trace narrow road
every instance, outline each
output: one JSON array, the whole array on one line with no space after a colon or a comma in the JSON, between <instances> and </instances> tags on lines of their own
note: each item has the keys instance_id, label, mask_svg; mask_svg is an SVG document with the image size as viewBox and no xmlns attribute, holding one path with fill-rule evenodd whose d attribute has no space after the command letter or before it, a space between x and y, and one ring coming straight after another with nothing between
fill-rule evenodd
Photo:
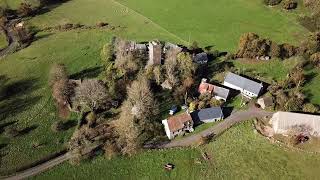
<instances>
[{"instance_id":1,"label":"narrow road","mask_svg":"<svg viewBox=\"0 0 320 180\"><path fill-rule=\"evenodd\" d=\"M32 176L36 175L47 170L64 162L65 161L69 160L72 156L68 153L66 153L51 160L39 165L26 170L22 171L10 176L4 177L0 177L0 179L9 180L16 180L25 179Z\"/></svg>"},{"instance_id":2,"label":"narrow road","mask_svg":"<svg viewBox=\"0 0 320 180\"><path fill-rule=\"evenodd\" d=\"M222 133L237 123L252 119L253 118L257 118L261 117L270 116L274 113L266 111L253 107L249 109L245 111L238 111L233 113L227 118L218 124L214 126L196 134L180 139L169 142L168 143L155 146L154 148L167 148L182 147L191 146L196 144L199 143L202 137L207 137L211 135L216 136Z\"/></svg>"}]
</instances>

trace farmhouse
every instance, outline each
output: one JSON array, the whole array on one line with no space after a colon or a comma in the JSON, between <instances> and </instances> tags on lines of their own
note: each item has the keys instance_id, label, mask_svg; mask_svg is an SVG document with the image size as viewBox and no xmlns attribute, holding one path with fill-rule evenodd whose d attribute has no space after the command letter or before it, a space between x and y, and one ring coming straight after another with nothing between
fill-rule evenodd
<instances>
[{"instance_id":1,"label":"farmhouse","mask_svg":"<svg viewBox=\"0 0 320 180\"><path fill-rule=\"evenodd\" d=\"M162 46L160 42L152 41L153 42L149 42L149 47L148 45L149 51L149 58L148 65L160 65L162 62Z\"/></svg>"},{"instance_id":2,"label":"farmhouse","mask_svg":"<svg viewBox=\"0 0 320 180\"><path fill-rule=\"evenodd\" d=\"M208 61L208 57L207 53L204 52L194 55L193 59L194 61L195 62L199 64L206 64Z\"/></svg>"},{"instance_id":3,"label":"farmhouse","mask_svg":"<svg viewBox=\"0 0 320 180\"><path fill-rule=\"evenodd\" d=\"M193 121L191 115L187 113L183 113L178 115L169 117L169 118L162 121L162 123L164 126L166 134L169 139L173 139L173 138L186 132L193 132Z\"/></svg>"},{"instance_id":4,"label":"farmhouse","mask_svg":"<svg viewBox=\"0 0 320 180\"><path fill-rule=\"evenodd\" d=\"M203 109L193 112L192 114L192 117L194 121L194 122L201 123L201 122L206 123L214 122L222 120L224 117L221 107L213 107L209 108Z\"/></svg>"},{"instance_id":5,"label":"farmhouse","mask_svg":"<svg viewBox=\"0 0 320 180\"><path fill-rule=\"evenodd\" d=\"M290 133L290 131L294 130L307 131L313 136L320 136L320 116L305 114L299 113L283 112L279 112L275 113L268 123L272 125L275 134L286 134Z\"/></svg>"},{"instance_id":6,"label":"farmhouse","mask_svg":"<svg viewBox=\"0 0 320 180\"><path fill-rule=\"evenodd\" d=\"M214 95L216 99L221 100L222 100L226 101L228 97L229 93L229 89L228 89L207 83L207 79L203 78L199 86L198 91L201 94L209 93Z\"/></svg>"},{"instance_id":7,"label":"farmhouse","mask_svg":"<svg viewBox=\"0 0 320 180\"><path fill-rule=\"evenodd\" d=\"M230 88L237 90L238 90L245 96L251 99L251 98L258 97L263 87L262 83L259 83L254 81L238 75L233 73L229 72L225 78L223 85Z\"/></svg>"}]
</instances>

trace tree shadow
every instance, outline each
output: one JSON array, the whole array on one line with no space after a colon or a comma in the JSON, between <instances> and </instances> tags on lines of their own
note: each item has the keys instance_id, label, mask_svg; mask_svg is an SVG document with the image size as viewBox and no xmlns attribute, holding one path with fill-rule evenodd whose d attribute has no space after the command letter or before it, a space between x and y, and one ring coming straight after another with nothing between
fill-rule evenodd
<instances>
[{"instance_id":1,"label":"tree shadow","mask_svg":"<svg viewBox=\"0 0 320 180\"><path fill-rule=\"evenodd\" d=\"M70 120L66 122L65 121L63 128L63 130L67 130L76 126L78 122L75 120Z\"/></svg>"},{"instance_id":2,"label":"tree shadow","mask_svg":"<svg viewBox=\"0 0 320 180\"><path fill-rule=\"evenodd\" d=\"M55 33L45 33L47 34L43 34L35 36L34 40L32 41L36 41L41 39L45 39L49 37Z\"/></svg>"},{"instance_id":3,"label":"tree shadow","mask_svg":"<svg viewBox=\"0 0 320 180\"><path fill-rule=\"evenodd\" d=\"M16 123L18 121L14 121L10 122L4 123L0 125L0 133L3 133L6 127L7 127Z\"/></svg>"},{"instance_id":4,"label":"tree shadow","mask_svg":"<svg viewBox=\"0 0 320 180\"><path fill-rule=\"evenodd\" d=\"M318 74L314 72L311 72L305 75L305 83L309 83L310 82L316 77L317 77Z\"/></svg>"},{"instance_id":5,"label":"tree shadow","mask_svg":"<svg viewBox=\"0 0 320 180\"><path fill-rule=\"evenodd\" d=\"M46 5L45 5L39 9L35 12L34 16L41 15L47 13L60 6L63 5L63 4L68 2L72 0L47 0L47 1Z\"/></svg>"},{"instance_id":6,"label":"tree shadow","mask_svg":"<svg viewBox=\"0 0 320 180\"><path fill-rule=\"evenodd\" d=\"M6 78L0 78L3 82L5 81L4 85L1 87L0 92L0 121L10 116L14 116L18 114L31 108L34 104L40 100L41 96L30 96L31 93L35 90L39 88L38 84L36 83L37 79L25 79L14 82L8 83L8 79L6 80L2 80Z\"/></svg>"},{"instance_id":7,"label":"tree shadow","mask_svg":"<svg viewBox=\"0 0 320 180\"><path fill-rule=\"evenodd\" d=\"M19 136L22 136L28 134L32 131L36 129L38 126L39 125L33 125L29 127L27 127L19 131Z\"/></svg>"},{"instance_id":8,"label":"tree shadow","mask_svg":"<svg viewBox=\"0 0 320 180\"><path fill-rule=\"evenodd\" d=\"M8 99L19 96L26 95L39 88L39 87L36 83L37 79L23 79L6 85L1 88L0 93L0 101L3 101L4 99Z\"/></svg>"},{"instance_id":9,"label":"tree shadow","mask_svg":"<svg viewBox=\"0 0 320 180\"><path fill-rule=\"evenodd\" d=\"M81 71L77 73L71 75L70 78L71 79L78 79L91 78L95 78L100 75L103 70L103 67L102 66L98 66L96 67L92 67Z\"/></svg>"},{"instance_id":10,"label":"tree shadow","mask_svg":"<svg viewBox=\"0 0 320 180\"><path fill-rule=\"evenodd\" d=\"M1 144L0 145L0 150L6 147L8 144L3 143ZM1 157L1 156L0 155L0 157Z\"/></svg>"}]
</instances>

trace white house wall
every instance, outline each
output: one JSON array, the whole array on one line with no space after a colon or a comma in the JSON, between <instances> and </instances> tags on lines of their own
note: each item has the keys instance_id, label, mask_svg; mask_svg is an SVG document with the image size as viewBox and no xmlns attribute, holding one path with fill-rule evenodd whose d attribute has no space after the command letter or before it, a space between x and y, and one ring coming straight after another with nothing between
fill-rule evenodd
<instances>
[{"instance_id":1,"label":"white house wall","mask_svg":"<svg viewBox=\"0 0 320 180\"><path fill-rule=\"evenodd\" d=\"M249 98L258 97L258 95L243 89L239 87L234 85L227 82L224 82L223 85L233 89L238 90L244 95Z\"/></svg>"},{"instance_id":2,"label":"white house wall","mask_svg":"<svg viewBox=\"0 0 320 180\"><path fill-rule=\"evenodd\" d=\"M169 139L173 139L174 137L173 133L170 131L167 119L165 120L163 120L162 123L164 126L166 134Z\"/></svg>"}]
</instances>

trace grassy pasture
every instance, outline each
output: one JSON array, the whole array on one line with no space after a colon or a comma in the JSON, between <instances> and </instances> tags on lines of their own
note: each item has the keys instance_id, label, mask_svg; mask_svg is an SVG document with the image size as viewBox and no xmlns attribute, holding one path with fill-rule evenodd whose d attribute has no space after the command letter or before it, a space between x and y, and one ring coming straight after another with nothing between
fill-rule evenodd
<instances>
[{"instance_id":1,"label":"grassy pasture","mask_svg":"<svg viewBox=\"0 0 320 180\"><path fill-rule=\"evenodd\" d=\"M128 157L117 158L110 160L106 160L101 156L89 162L85 162L78 166L72 166L66 163L54 169L35 177L34 179L86 179L90 178L95 179L235 179L279 179L283 178L288 179L299 179L303 177L306 179L314 179L319 175L318 168L320 164L318 155L292 151L271 143L260 135L254 132L251 121L235 126L208 145L202 147L182 149L146 151L130 158ZM163 165L169 162L175 164L176 168L172 172L168 172L163 169ZM207 152L213 158L208 162L201 159L201 152Z\"/></svg>"},{"instance_id":2,"label":"grassy pasture","mask_svg":"<svg viewBox=\"0 0 320 180\"><path fill-rule=\"evenodd\" d=\"M163 34L170 34L176 42L185 43L197 41L202 45L213 45L222 50L235 50L240 35L246 32L255 32L266 38L270 38L279 42L284 42L297 43L306 32L295 20L296 15L266 7L258 0L204 0L199 3L192 0L184 0L182 6L181 1L177 0L152 1L148 0L93 0L89 1L85 0L71 0L45 14L32 18L30 22L35 25L43 27L66 23L72 23L95 24L99 21L109 22L113 25L119 25L126 29L124 35L134 37L142 32L146 37L163 39ZM84 13L89 15L83 15Z\"/></svg>"},{"instance_id":3,"label":"grassy pasture","mask_svg":"<svg viewBox=\"0 0 320 180\"><path fill-rule=\"evenodd\" d=\"M0 173L2 174L6 172L32 162L63 148L65 142L66 142L73 131L72 129L61 133L54 133L50 128L52 123L58 119L53 101L51 98L51 91L47 84L48 74L51 64L56 63L65 63L73 78L81 78L81 71L88 70L93 74L97 74L97 68L100 62L99 56L100 50L103 44L109 41L110 33L103 31L96 31L77 32L70 32L55 34L38 34L39 40L35 42L29 47L5 58L0 61L0 69L1 75L5 75L8 80L5 84L1 84L0 115L0 130L3 131L4 127L10 125L10 123L16 122L16 126L20 129L30 129L23 136L10 139L6 138L2 132L0 136L0 142L3 146L1 149ZM40 144L40 148L33 148L32 144Z\"/></svg>"}]
</instances>

